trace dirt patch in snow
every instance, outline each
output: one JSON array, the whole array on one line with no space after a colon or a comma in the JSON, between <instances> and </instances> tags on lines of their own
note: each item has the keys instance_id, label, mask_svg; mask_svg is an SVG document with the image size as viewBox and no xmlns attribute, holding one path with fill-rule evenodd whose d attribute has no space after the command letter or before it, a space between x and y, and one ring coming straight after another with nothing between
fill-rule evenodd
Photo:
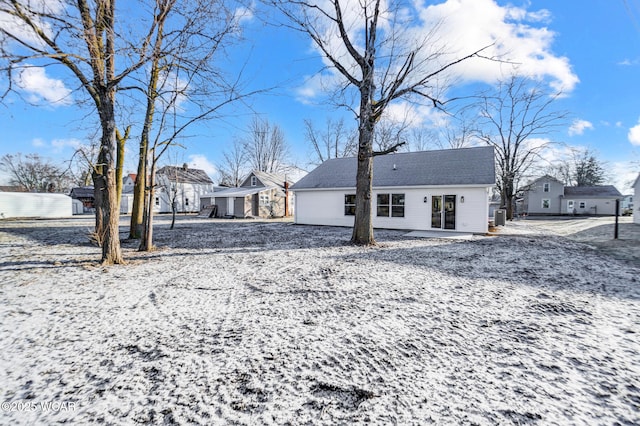
<instances>
[{"instance_id":1,"label":"dirt patch in snow","mask_svg":"<svg viewBox=\"0 0 640 426\"><path fill-rule=\"evenodd\" d=\"M495 236L476 236L467 240L408 237L404 231L377 231L378 247L365 248L348 245L349 228L299 226L283 221L224 221L181 217L175 230L168 230L168 218L158 217L155 235L159 251L139 254L133 242L123 242L128 265L105 268L98 264L99 249L86 243L92 223L90 217L56 221L12 221L0 223L0 400L8 403L0 413L0 424L102 423L113 424L522 424L637 424L640 410L640 294L638 266L602 248L594 235L599 225L564 234L552 225L531 221L512 222Z\"/></svg>"}]
</instances>

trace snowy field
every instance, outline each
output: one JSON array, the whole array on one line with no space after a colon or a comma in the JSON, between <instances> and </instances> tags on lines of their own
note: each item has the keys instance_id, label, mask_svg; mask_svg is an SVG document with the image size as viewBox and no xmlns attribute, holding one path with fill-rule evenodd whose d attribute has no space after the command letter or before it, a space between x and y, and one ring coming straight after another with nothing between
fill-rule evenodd
<instances>
[{"instance_id":1,"label":"snowy field","mask_svg":"<svg viewBox=\"0 0 640 426\"><path fill-rule=\"evenodd\" d=\"M350 229L293 225L285 222L207 220L181 216L174 231L168 229L169 218L159 217L155 233L159 251L141 255L132 242L124 242L127 266L100 267L99 249L85 243L93 221L89 217L54 221L0 221L0 425L75 423L82 424L332 425L337 424L495 425L640 424L640 267L631 259L615 258L600 248L593 234L587 242L570 238L595 232L588 220L572 231L548 221L514 221L493 236L475 236L469 239L413 238L400 231L377 231L378 247L366 248L347 245Z\"/></svg>"}]
</instances>

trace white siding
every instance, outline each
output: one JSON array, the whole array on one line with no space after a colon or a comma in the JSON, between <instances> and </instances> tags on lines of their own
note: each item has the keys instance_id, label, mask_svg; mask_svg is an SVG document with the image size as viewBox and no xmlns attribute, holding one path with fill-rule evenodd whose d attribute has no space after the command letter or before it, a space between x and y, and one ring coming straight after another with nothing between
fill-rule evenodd
<instances>
[{"instance_id":1,"label":"white siding","mask_svg":"<svg viewBox=\"0 0 640 426\"><path fill-rule=\"evenodd\" d=\"M435 195L456 195L456 227L454 231L461 232L484 233L488 232L488 197L487 188L483 187L474 188L452 187L434 188L436 187L403 189L399 188L380 189L374 189L372 198L373 224L375 228L401 229L412 230L431 230L431 197ZM344 195L349 194L355 194L355 190L296 190L295 223L299 224L345 226L353 226L354 216L344 216ZM376 217L376 202L378 193L399 194L405 194L405 217ZM427 202L423 201L427 196ZM464 202L460 201L464 196Z\"/></svg>"},{"instance_id":2,"label":"white siding","mask_svg":"<svg viewBox=\"0 0 640 426\"><path fill-rule=\"evenodd\" d=\"M295 223L303 224L316 225L349 226L353 226L354 222L354 216L344 216L344 194L355 194L355 190L324 190L322 191L295 191Z\"/></svg>"},{"instance_id":3,"label":"white siding","mask_svg":"<svg viewBox=\"0 0 640 426\"><path fill-rule=\"evenodd\" d=\"M39 193L18 193L0 192L0 219L21 217L30 218L52 218L71 217L73 212L72 207L72 198L63 194Z\"/></svg>"},{"instance_id":4,"label":"white siding","mask_svg":"<svg viewBox=\"0 0 640 426\"><path fill-rule=\"evenodd\" d=\"M562 207L561 214L572 214L572 212L568 211L568 201L574 201L574 209L576 214L581 215L615 215L615 199L606 199L587 197L574 197L568 196L562 200ZM584 208L579 206L584 205Z\"/></svg>"},{"instance_id":5,"label":"white siding","mask_svg":"<svg viewBox=\"0 0 640 426\"><path fill-rule=\"evenodd\" d=\"M213 192L213 184L200 184L186 183L170 184L164 175L158 175L158 187L155 192L155 197L158 197L161 205L153 207L155 212L164 213L168 213L172 211L169 189L175 187L177 192L176 196L177 212L200 212L200 196L208 196Z\"/></svg>"}]
</instances>

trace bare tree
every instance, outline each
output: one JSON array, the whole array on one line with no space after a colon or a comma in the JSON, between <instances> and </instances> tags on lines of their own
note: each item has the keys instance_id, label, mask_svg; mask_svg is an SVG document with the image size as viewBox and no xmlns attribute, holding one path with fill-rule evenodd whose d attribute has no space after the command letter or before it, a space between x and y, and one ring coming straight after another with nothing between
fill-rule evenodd
<instances>
[{"instance_id":1,"label":"bare tree","mask_svg":"<svg viewBox=\"0 0 640 426\"><path fill-rule=\"evenodd\" d=\"M351 242L364 245L375 244L372 223L372 173L373 157L395 151L404 142L399 142L382 151L374 151L374 132L377 123L389 105L402 99L412 102L426 101L434 106L442 105L438 98L436 78L449 68L469 58L480 57L484 47L456 60L447 60L442 46L437 46L432 33L418 40L414 33L403 40L402 36L412 19L412 7L397 1L368 0L357 2L334 0L324 2L272 0L270 2L286 15L292 27L308 35L322 53L332 70L340 76L342 83L334 99L335 103L348 107L353 111L358 121L358 153L356 182L355 221Z\"/></svg>"},{"instance_id":2,"label":"bare tree","mask_svg":"<svg viewBox=\"0 0 640 426\"><path fill-rule=\"evenodd\" d=\"M261 119L255 116L249 127L249 134L243 143L245 154L253 170L256 170L269 173L275 173L282 172L286 165L287 146L282 129L277 125L273 125L266 119Z\"/></svg>"},{"instance_id":3,"label":"bare tree","mask_svg":"<svg viewBox=\"0 0 640 426\"><path fill-rule=\"evenodd\" d=\"M249 171L247 167L248 162L246 152L242 143L237 139L228 150L223 151L223 161L217 165L218 170L220 174L220 185L231 187L238 187L241 185L243 178L247 175Z\"/></svg>"},{"instance_id":4,"label":"bare tree","mask_svg":"<svg viewBox=\"0 0 640 426\"><path fill-rule=\"evenodd\" d=\"M147 181L150 176L149 166L155 159L148 154L153 150L156 156L165 152L159 145L173 144L178 136L182 137L188 127L203 120L215 118L217 112L232 99L242 97L236 92L239 80L228 81L216 64L219 52L232 43L239 30L238 23L240 17L228 7L226 0L166 0L157 4L161 18L152 43L156 52L145 73L139 77L137 83L127 88L143 94L144 114L139 146L139 157L129 234L129 238L140 238L144 232L145 198L149 199L148 191L151 186ZM169 140L165 137L177 130L176 135Z\"/></svg>"},{"instance_id":5,"label":"bare tree","mask_svg":"<svg viewBox=\"0 0 640 426\"><path fill-rule=\"evenodd\" d=\"M556 162L549 168L548 173L569 186L595 186L603 184L607 178L606 174L605 163L597 158L596 154L591 150L587 148L572 148L570 156Z\"/></svg>"},{"instance_id":6,"label":"bare tree","mask_svg":"<svg viewBox=\"0 0 640 426\"><path fill-rule=\"evenodd\" d=\"M508 220L513 218L513 201L527 172L539 158L540 153L544 151L552 142L548 139L553 130L564 124L569 113L552 109L554 104L561 93L549 94L540 83L536 83L526 78L514 75L499 83L496 88L480 95L478 107L480 112L479 127L479 139L494 147L497 155L497 187L501 194L502 202L506 209Z\"/></svg>"},{"instance_id":7,"label":"bare tree","mask_svg":"<svg viewBox=\"0 0 640 426\"><path fill-rule=\"evenodd\" d=\"M7 91L12 90L12 74L36 63L40 66L61 65L78 87L83 89L92 101L99 120L101 130L100 147L97 163L93 173L96 205L96 232L102 244L102 260L103 264L124 263L119 240L119 216L116 175L116 93L125 78L145 65L157 53L152 47L152 41L159 24L163 19L164 5L174 0L159 0L150 15L138 14L132 16L121 13L116 9L116 2L109 0L79 0L75 2L26 2L15 0L0 0L0 12L16 24L0 26L0 59L9 83ZM149 10L146 6L139 10Z\"/></svg>"},{"instance_id":8,"label":"bare tree","mask_svg":"<svg viewBox=\"0 0 640 426\"><path fill-rule=\"evenodd\" d=\"M322 129L315 127L314 123L309 119L304 119L306 141L313 147L313 156L311 164L319 164L329 159L347 157L356 155L357 139L354 131L347 128L343 118L335 121L328 117Z\"/></svg>"},{"instance_id":9,"label":"bare tree","mask_svg":"<svg viewBox=\"0 0 640 426\"><path fill-rule=\"evenodd\" d=\"M410 125L407 121L397 122L394 121L381 119L374 128L373 141L374 152L385 152L391 149L393 151L402 149L409 150L408 140L408 136Z\"/></svg>"},{"instance_id":10,"label":"bare tree","mask_svg":"<svg viewBox=\"0 0 640 426\"><path fill-rule=\"evenodd\" d=\"M71 174L66 172L62 167L52 164L50 160L46 160L37 154L27 154L23 157L21 153L15 154L6 154L0 158L0 169L8 173L10 177L10 184L21 187L25 190L31 192L60 192L69 190L73 182L73 178Z\"/></svg>"},{"instance_id":11,"label":"bare tree","mask_svg":"<svg viewBox=\"0 0 640 426\"><path fill-rule=\"evenodd\" d=\"M450 115L446 121L438 129L437 144L440 149L456 149L468 147L472 145L473 141L477 139L477 117L469 115L470 108L465 107Z\"/></svg>"}]
</instances>

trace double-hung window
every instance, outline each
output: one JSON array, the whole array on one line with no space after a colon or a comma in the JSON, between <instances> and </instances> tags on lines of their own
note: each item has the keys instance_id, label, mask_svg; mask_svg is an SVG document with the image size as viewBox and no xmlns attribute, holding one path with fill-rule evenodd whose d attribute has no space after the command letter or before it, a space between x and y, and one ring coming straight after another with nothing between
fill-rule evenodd
<instances>
[{"instance_id":1,"label":"double-hung window","mask_svg":"<svg viewBox=\"0 0 640 426\"><path fill-rule=\"evenodd\" d=\"M405 194L388 194L384 193L377 195L377 207L376 212L378 217L404 217Z\"/></svg>"},{"instance_id":2,"label":"double-hung window","mask_svg":"<svg viewBox=\"0 0 640 426\"><path fill-rule=\"evenodd\" d=\"M344 197L344 214L350 216L354 216L355 214L355 202L356 204L355 198L356 198L355 194L346 194Z\"/></svg>"}]
</instances>

